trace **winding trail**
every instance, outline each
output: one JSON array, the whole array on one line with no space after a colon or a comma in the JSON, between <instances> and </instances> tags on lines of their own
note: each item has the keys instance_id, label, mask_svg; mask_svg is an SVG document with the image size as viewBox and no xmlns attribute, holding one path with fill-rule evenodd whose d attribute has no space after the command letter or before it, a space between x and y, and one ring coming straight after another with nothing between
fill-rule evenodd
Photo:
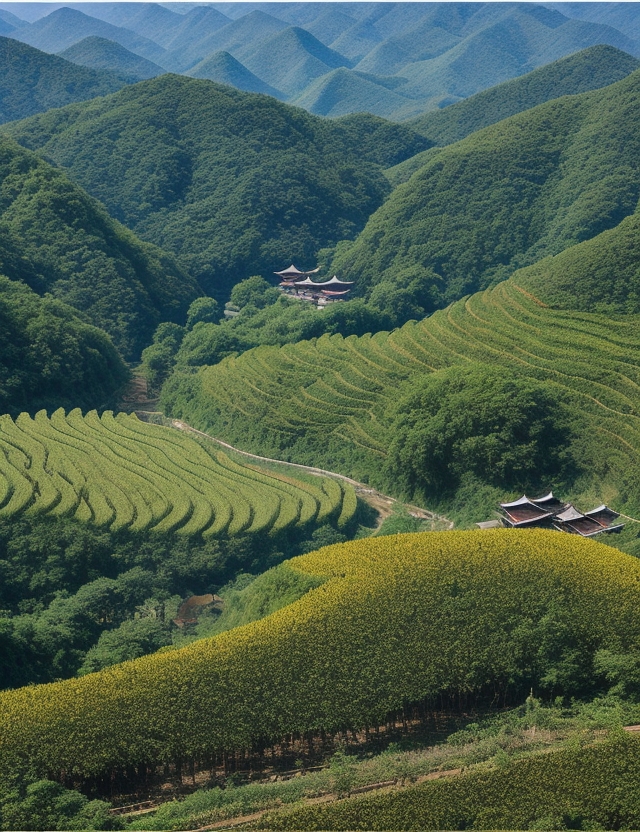
<instances>
[{"instance_id":1,"label":"winding trail","mask_svg":"<svg viewBox=\"0 0 640 832\"><path fill-rule=\"evenodd\" d=\"M449 530L454 529L454 523L448 518L417 506L403 503L397 499L371 488L367 485L341 474L323 469L257 455L237 448L219 439L197 429L180 420L169 420L164 426L193 434L211 441L228 450L253 460L295 468L315 476L331 477L348 483L353 486L357 494L378 512L378 520L374 534L378 532L382 524L392 513L395 506L404 506L410 515L418 519L430 521L434 530L437 528ZM137 415L144 420L152 414L147 411L136 411Z\"/></svg>"}]
</instances>

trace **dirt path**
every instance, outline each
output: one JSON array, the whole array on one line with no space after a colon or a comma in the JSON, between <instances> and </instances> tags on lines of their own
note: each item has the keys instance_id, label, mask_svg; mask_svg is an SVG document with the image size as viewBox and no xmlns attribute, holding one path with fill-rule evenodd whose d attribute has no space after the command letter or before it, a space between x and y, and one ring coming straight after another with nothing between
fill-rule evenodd
<instances>
[{"instance_id":1,"label":"dirt path","mask_svg":"<svg viewBox=\"0 0 640 832\"><path fill-rule=\"evenodd\" d=\"M405 785L398 785L397 781L392 782L388 781L382 784L373 784L369 786L361 787L346 798L341 798L334 794L327 794L314 798L304 800L303 806L308 806L338 801L358 794L374 792L378 794L402 789ZM210 832L210 830L222 830L242 826L258 820L268 812L274 811L274 809L266 809L254 813L216 822L206 826L197 828L194 832ZM457 775L463 771L459 768L450 770L433 772L419 777L413 782L416 784Z\"/></svg>"},{"instance_id":2,"label":"dirt path","mask_svg":"<svg viewBox=\"0 0 640 832\"><path fill-rule=\"evenodd\" d=\"M357 494L378 512L378 518L375 535L382 524L392 513L395 506L404 505L410 515L418 519L430 521L434 530L437 528L449 530L453 529L454 523L445 517L416 506L405 504L395 498L385 495L366 485L341 474L315 467L264 457L241 450L227 443L204 432L198 430L179 420L171 420L170 426L175 429L201 436L233 452L254 460L286 466L298 469L315 476L325 476L344 481L352 485Z\"/></svg>"}]
</instances>

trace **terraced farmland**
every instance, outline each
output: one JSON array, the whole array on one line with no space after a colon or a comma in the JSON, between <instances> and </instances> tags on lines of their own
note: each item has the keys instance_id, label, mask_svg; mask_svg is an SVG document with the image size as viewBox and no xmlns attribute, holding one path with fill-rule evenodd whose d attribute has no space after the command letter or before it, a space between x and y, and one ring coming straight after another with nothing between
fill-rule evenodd
<instances>
[{"instance_id":1,"label":"terraced farmland","mask_svg":"<svg viewBox=\"0 0 640 832\"><path fill-rule=\"evenodd\" d=\"M360 337L324 336L318 340L276 348L261 347L202 370L198 376L176 378L167 386L164 401L171 413L244 447L259 447L303 463L309 459L360 478L378 469L392 438L392 404L422 376L456 364L482 363L542 381L559 395L581 422L583 444L577 452L590 467L595 445L607 452L606 469L613 471L618 493L629 505L640 505L640 487L631 471L638 468L640 443L640 333L637 316L614 318L590 313L552 310L510 280L489 290L468 297L420 322L410 322L396 331Z\"/></svg>"},{"instance_id":2,"label":"terraced farmland","mask_svg":"<svg viewBox=\"0 0 640 832\"><path fill-rule=\"evenodd\" d=\"M142 423L133 415L89 412L84 417L79 409L66 413L60 408L49 418L44 410L32 418L24 412L14 421L8 416L0 416L0 517L24 513L74 518L108 529L209 536L278 531L294 526L305 526L334 519L340 527L346 525L353 516L356 506L355 494L349 485L321 477L313 484L238 463L222 451L205 447L189 436L161 427Z\"/></svg>"}]
</instances>

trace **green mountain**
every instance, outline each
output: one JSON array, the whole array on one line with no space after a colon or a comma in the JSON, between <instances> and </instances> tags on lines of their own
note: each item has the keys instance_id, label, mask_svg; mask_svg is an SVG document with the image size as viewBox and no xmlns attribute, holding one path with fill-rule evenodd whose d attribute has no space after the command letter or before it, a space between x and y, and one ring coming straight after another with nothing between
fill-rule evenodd
<instances>
[{"instance_id":1,"label":"green mountain","mask_svg":"<svg viewBox=\"0 0 640 832\"><path fill-rule=\"evenodd\" d=\"M105 70L113 73L131 83L155 77L166 72L163 68L142 57L131 52L116 42L92 35L76 43L59 53L61 57L76 64L99 70Z\"/></svg>"},{"instance_id":2,"label":"green mountain","mask_svg":"<svg viewBox=\"0 0 640 832\"><path fill-rule=\"evenodd\" d=\"M115 92L124 86L124 81L108 73L78 66L60 57L48 54L11 38L0 37L0 122L17 120L49 109Z\"/></svg>"},{"instance_id":3,"label":"green mountain","mask_svg":"<svg viewBox=\"0 0 640 832\"><path fill-rule=\"evenodd\" d=\"M166 38L158 39L159 43L169 50L177 53L181 50L189 50L197 43L205 39L230 23L230 19L211 6L204 6L196 5L185 14L180 15L180 21L170 32ZM205 51L205 55L210 54Z\"/></svg>"},{"instance_id":4,"label":"green mountain","mask_svg":"<svg viewBox=\"0 0 640 832\"><path fill-rule=\"evenodd\" d=\"M283 91L289 97L297 95L313 81L334 69L349 65L347 59L327 47L303 29L292 27L279 32L255 48L241 50L244 62L249 69L272 86Z\"/></svg>"},{"instance_id":5,"label":"green mountain","mask_svg":"<svg viewBox=\"0 0 640 832\"><path fill-rule=\"evenodd\" d=\"M424 108L423 103L402 96L402 80L393 78L396 83L389 88L387 79L380 79L381 84L376 76L360 73L343 67L329 72L306 86L304 90L292 103L318 115L334 117L356 112L366 112L388 118L397 118L400 114L407 116L414 112L422 112Z\"/></svg>"},{"instance_id":6,"label":"green mountain","mask_svg":"<svg viewBox=\"0 0 640 832\"><path fill-rule=\"evenodd\" d=\"M25 25L15 32L14 36L28 44L44 51L57 53L90 36L96 36L117 42L131 51L152 61L157 60L164 54L164 49L151 40L127 29L113 25L89 16L80 11L66 7L62 7L29 25Z\"/></svg>"},{"instance_id":7,"label":"green mountain","mask_svg":"<svg viewBox=\"0 0 640 832\"><path fill-rule=\"evenodd\" d=\"M638 59L611 46L596 45L541 67L525 75L474 95L462 101L439 110L430 112L410 122L411 127L426 136L438 145L451 144L486 126L555 98L565 95L572 95L604 87L627 76L640 66Z\"/></svg>"},{"instance_id":8,"label":"green mountain","mask_svg":"<svg viewBox=\"0 0 640 832\"><path fill-rule=\"evenodd\" d=\"M255 273L269 274L294 259L302 265L313 263L317 250L358 232L389 191L379 159L400 161L428 145L426 140L401 125L386 125L375 120L377 137L369 156L354 132L264 96L251 95L206 81L168 75L126 88L114 96L48 113L39 120L19 123L7 128L21 142L65 167L73 178L106 205L110 213L147 239L176 254L206 291L225 297L235 282ZM380 144L388 145L388 152L381 152Z\"/></svg>"},{"instance_id":9,"label":"green mountain","mask_svg":"<svg viewBox=\"0 0 640 832\"><path fill-rule=\"evenodd\" d=\"M26 284L39 294L47 293L80 311L86 321L105 330L126 358L134 359L151 340L152 332L160 321L182 321L189 303L203 291L180 270L170 256L151 245L142 242L130 231L112 219L98 202L69 180L66 174L4 136L0 141L0 273Z\"/></svg>"},{"instance_id":10,"label":"green mountain","mask_svg":"<svg viewBox=\"0 0 640 832\"><path fill-rule=\"evenodd\" d=\"M50 295L41 298L26 285L0 275L0 412L17 414L23 411L35 412L43 407L53 408L79 406L87 408L104 406L128 377L128 370L107 335L102 331L88 324L84 316Z\"/></svg>"},{"instance_id":11,"label":"green mountain","mask_svg":"<svg viewBox=\"0 0 640 832\"><path fill-rule=\"evenodd\" d=\"M634 159L640 150L638 112L635 102L640 91L640 72L603 89L550 101L477 132L429 156L429 160L405 184L398 187L384 205L369 219L366 227L354 243L340 246L331 268L343 276L356 279L361 293L368 294L376 284L398 285L421 274L436 292L441 286L445 299L452 300L507 276L517 268L581 242L619 224L624 217L634 213L640 192L640 174Z\"/></svg>"},{"instance_id":12,"label":"green mountain","mask_svg":"<svg viewBox=\"0 0 640 832\"><path fill-rule=\"evenodd\" d=\"M198 36L190 27L188 36L181 39L179 43L173 42L163 59L163 65L172 71L183 72L189 69L216 51L227 51L244 63L244 56L249 54L272 35L289 27L286 23L258 9L247 14L238 20L234 20L220 28L216 27L212 32L203 31L203 36Z\"/></svg>"},{"instance_id":13,"label":"green mountain","mask_svg":"<svg viewBox=\"0 0 640 832\"><path fill-rule=\"evenodd\" d=\"M229 85L243 91L270 95L280 99L285 98L281 92L267 84L251 72L242 64L227 52L221 51L215 53L199 63L185 74L191 77L213 81L217 83Z\"/></svg>"}]
</instances>

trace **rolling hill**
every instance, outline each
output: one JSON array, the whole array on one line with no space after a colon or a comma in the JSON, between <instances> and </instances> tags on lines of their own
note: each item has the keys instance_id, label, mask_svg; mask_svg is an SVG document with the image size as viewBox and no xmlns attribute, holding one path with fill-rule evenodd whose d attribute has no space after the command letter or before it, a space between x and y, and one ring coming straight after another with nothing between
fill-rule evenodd
<instances>
[{"instance_id":1,"label":"rolling hill","mask_svg":"<svg viewBox=\"0 0 640 832\"><path fill-rule=\"evenodd\" d=\"M155 77L166 72L163 68L142 57L131 52L116 42L95 36L91 36L81 40L59 53L61 57L76 64L99 70L106 70L131 83Z\"/></svg>"},{"instance_id":2,"label":"rolling hill","mask_svg":"<svg viewBox=\"0 0 640 832\"><path fill-rule=\"evenodd\" d=\"M93 69L81 67L60 57L48 54L11 38L0 37L0 123L21 119L49 109L115 92L124 86L124 81L110 74Z\"/></svg>"},{"instance_id":3,"label":"rolling hill","mask_svg":"<svg viewBox=\"0 0 640 832\"><path fill-rule=\"evenodd\" d=\"M0 694L0 770L8 772L24 761L36 773L57 777L72 769L77 783L114 773L123 766L199 763L207 767L225 753L261 751L287 734L369 728L382 724L389 713L417 705L490 701L497 691L524 696L532 684L539 690L544 678L565 673L555 690L576 691L593 678L593 657L598 648L629 649L640 634L637 611L640 571L638 560L599 544L548 531L500 531L489 535L472 532L390 536L329 547L286 562L287 567L323 582L297 601L258 621L184 648L128 662L85 677L43 686L33 686ZM180 706L188 690L190 707ZM379 614L392 607L394 615Z\"/></svg>"},{"instance_id":4,"label":"rolling hill","mask_svg":"<svg viewBox=\"0 0 640 832\"><path fill-rule=\"evenodd\" d=\"M398 187L370 220L354 243L341 246L330 269L348 279L356 279L361 293L368 295L377 284L397 285L410 274L430 275L431 286L444 288L444 297L449 301L508 276L514 270L614 227L635 210L640 192L640 179L634 159L638 151L636 97L640 88L639 71L603 89L553 100L481 130L431 155L406 183Z\"/></svg>"},{"instance_id":5,"label":"rolling hill","mask_svg":"<svg viewBox=\"0 0 640 832\"><path fill-rule=\"evenodd\" d=\"M187 276L166 253L140 240L130 231L112 219L98 202L69 180L65 174L4 136L0 141L0 193L2 197L0 216L0 273L27 284L40 295L47 293L80 311L85 320L105 330L125 357L133 360L149 342L155 326L162 320L183 321L189 303L202 292L196 283Z\"/></svg>"},{"instance_id":6,"label":"rolling hill","mask_svg":"<svg viewBox=\"0 0 640 832\"><path fill-rule=\"evenodd\" d=\"M283 267L282 257L305 264L313 260L319 248L356 234L390 190L381 169L428 146L428 141L402 126L379 123L378 141L369 153L363 150L356 133L265 96L252 95L206 81L168 75L130 87L92 104L50 112L41 121L23 122L7 128L17 139L68 169L72 177L107 206L111 214L136 231L139 235L176 254L206 291L225 299L233 284L254 273L268 274Z\"/></svg>"}]
</instances>

